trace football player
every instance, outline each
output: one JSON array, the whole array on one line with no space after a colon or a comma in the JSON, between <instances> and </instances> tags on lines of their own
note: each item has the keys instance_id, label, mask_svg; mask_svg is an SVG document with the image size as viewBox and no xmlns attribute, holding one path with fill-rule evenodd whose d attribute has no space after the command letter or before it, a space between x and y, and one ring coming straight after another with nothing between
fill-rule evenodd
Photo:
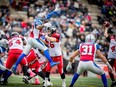
<instances>
[{"instance_id":1,"label":"football player","mask_svg":"<svg viewBox=\"0 0 116 87\"><path fill-rule=\"evenodd\" d=\"M108 32L110 25L109 26L106 26L107 24L108 25L108 22L107 21L105 26L105 24L104 25L104 30L105 28L104 35L109 43L109 48L108 55L107 59L108 57L108 61L112 67L113 68L114 68L116 72L116 35L112 32L110 35ZM112 87L116 86L115 75L111 72L109 72L110 77L112 81L111 87Z\"/></svg>"},{"instance_id":2,"label":"football player","mask_svg":"<svg viewBox=\"0 0 116 87\"><path fill-rule=\"evenodd\" d=\"M38 78L38 74L44 81L45 79L45 75L42 71L41 69L41 65L39 61L40 57L40 53L39 52L34 50L33 48L26 57L29 67L35 74L36 72L36 76L33 78L35 78L34 85L39 85L40 83L39 79ZM28 80L29 80L33 77L29 77Z\"/></svg>"},{"instance_id":3,"label":"football player","mask_svg":"<svg viewBox=\"0 0 116 87\"><path fill-rule=\"evenodd\" d=\"M5 67L4 62L2 59L5 55L6 54L6 50L8 46L6 45L8 45L8 41L6 39L2 39L1 37L0 44L0 75L1 79L0 80L0 84L5 85L7 84L7 78L13 73ZM4 75L5 72L5 77Z\"/></svg>"},{"instance_id":4,"label":"football player","mask_svg":"<svg viewBox=\"0 0 116 87\"><path fill-rule=\"evenodd\" d=\"M23 45L24 47L23 42L23 41L21 37L19 37L19 33L15 32L12 32L11 36L11 40L10 38L8 42L9 42L9 48L8 57L6 61L6 68L10 70L15 62L16 62L18 58L22 52L23 50ZM23 59L22 60L20 64L22 65L22 68L24 76L23 78L25 78L27 75L28 65L26 59L25 58ZM32 71L31 71L29 72L30 76L34 77L32 76L35 75ZM5 72L3 75L3 78L6 74Z\"/></svg>"},{"instance_id":5,"label":"football player","mask_svg":"<svg viewBox=\"0 0 116 87\"><path fill-rule=\"evenodd\" d=\"M95 54L97 54L102 61L107 65L109 70L112 71L112 68L105 57L105 55L104 57L100 50L100 46L99 45L95 43L95 39L94 35L90 34L88 35L87 35L85 39L85 43L81 43L77 49L71 56L68 64L66 68L67 72L68 71L72 68L71 63L72 63L74 58L78 55L80 55L80 60L79 64L77 68L77 71L74 75L71 82L69 87L73 87L74 85L74 84L80 75L86 70L90 71L96 74L101 75L102 80L104 87L108 87L107 80L106 76L103 70L94 62Z\"/></svg>"},{"instance_id":6,"label":"football player","mask_svg":"<svg viewBox=\"0 0 116 87\"><path fill-rule=\"evenodd\" d=\"M52 67L60 63L58 62L53 62L52 58L50 57L48 49L45 45L40 39L40 33L44 27L48 27L52 25L48 22L49 23L43 23L45 22L41 20L43 19L46 20L47 18L47 20L51 18L53 16L51 15L58 14L56 11L56 8L55 11L52 12L47 15L46 18L44 18L42 17L46 15L41 13L40 17L38 18L39 17L35 17L33 24L33 28L31 34L30 32L30 37L29 37L25 48L22 54L21 54L16 62L12 68L12 71L15 72L17 68L18 65L23 58L29 53L32 48L37 48L43 51L44 56L47 58L50 63L51 68Z\"/></svg>"},{"instance_id":7,"label":"football player","mask_svg":"<svg viewBox=\"0 0 116 87\"><path fill-rule=\"evenodd\" d=\"M60 34L56 32L57 30L56 31L57 28L53 26L48 29L50 30L49 33L50 31L49 35L45 35L45 37L47 41L46 41L48 46L50 55L53 61L56 62L61 62L56 66L58 67L58 71L60 74L62 81L62 87L66 87L65 78L65 76L63 68L63 59L61 47L60 36ZM51 67L49 61L46 68L46 70L45 85L49 86L51 84L48 84L48 80L50 75Z\"/></svg>"}]
</instances>

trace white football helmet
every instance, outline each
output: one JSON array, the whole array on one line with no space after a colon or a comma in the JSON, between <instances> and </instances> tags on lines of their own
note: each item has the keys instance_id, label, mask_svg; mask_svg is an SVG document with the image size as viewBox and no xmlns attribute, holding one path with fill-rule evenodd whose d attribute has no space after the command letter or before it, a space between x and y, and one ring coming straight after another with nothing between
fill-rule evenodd
<instances>
[{"instance_id":1,"label":"white football helmet","mask_svg":"<svg viewBox=\"0 0 116 87\"><path fill-rule=\"evenodd\" d=\"M11 37L18 36L19 38L19 33L17 32L12 32Z\"/></svg>"},{"instance_id":2,"label":"white football helmet","mask_svg":"<svg viewBox=\"0 0 116 87\"><path fill-rule=\"evenodd\" d=\"M0 46L6 48L8 47L8 40L7 39L3 39L1 40L0 41Z\"/></svg>"},{"instance_id":3,"label":"white football helmet","mask_svg":"<svg viewBox=\"0 0 116 87\"><path fill-rule=\"evenodd\" d=\"M92 34L90 34L85 37L85 42L91 43L95 43L95 36Z\"/></svg>"}]
</instances>

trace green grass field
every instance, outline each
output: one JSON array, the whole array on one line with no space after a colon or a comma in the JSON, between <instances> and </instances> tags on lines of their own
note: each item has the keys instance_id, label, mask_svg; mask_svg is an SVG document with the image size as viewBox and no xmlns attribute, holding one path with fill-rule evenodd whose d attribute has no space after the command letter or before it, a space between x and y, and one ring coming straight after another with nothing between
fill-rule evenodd
<instances>
[{"instance_id":1,"label":"green grass field","mask_svg":"<svg viewBox=\"0 0 116 87\"><path fill-rule=\"evenodd\" d=\"M103 87L101 79L93 77L89 78L91 77L80 77L77 81L74 87ZM38 85L24 84L22 81L22 76L14 76L10 77L8 81L10 82L6 85L5 86L1 85L0 86L1 87L42 87L42 85ZM51 80L53 84L53 86L51 87L61 87L61 80L59 75L51 75ZM72 78L72 76L66 76L66 81L67 87L68 87ZM109 86L111 83L110 79L109 78L108 80ZM41 77L40 80L42 83Z\"/></svg>"}]
</instances>

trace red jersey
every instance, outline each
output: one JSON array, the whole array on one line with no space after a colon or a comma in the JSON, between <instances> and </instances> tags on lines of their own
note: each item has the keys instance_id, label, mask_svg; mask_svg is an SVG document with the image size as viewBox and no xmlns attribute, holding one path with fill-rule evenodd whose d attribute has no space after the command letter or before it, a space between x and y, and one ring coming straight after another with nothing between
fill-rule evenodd
<instances>
[{"instance_id":1,"label":"red jersey","mask_svg":"<svg viewBox=\"0 0 116 87\"><path fill-rule=\"evenodd\" d=\"M85 61L94 61L96 50L97 50L101 47L100 46L96 44L84 43L82 45L81 43L79 48L80 54L80 60Z\"/></svg>"}]
</instances>

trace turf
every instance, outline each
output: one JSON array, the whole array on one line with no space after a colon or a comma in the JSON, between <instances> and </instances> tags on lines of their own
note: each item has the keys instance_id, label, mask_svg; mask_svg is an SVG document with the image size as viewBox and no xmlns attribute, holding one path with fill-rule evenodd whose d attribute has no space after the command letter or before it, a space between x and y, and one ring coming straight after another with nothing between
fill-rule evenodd
<instances>
[{"instance_id":1,"label":"turf","mask_svg":"<svg viewBox=\"0 0 116 87\"><path fill-rule=\"evenodd\" d=\"M101 79L93 77L80 77L75 84L74 87L103 87ZM1 87L42 87L42 85L38 85L24 84L22 81L22 76L11 76L8 81L10 82L6 85L5 86L1 85L0 86ZM53 84L53 86L51 87L61 87L61 80L59 75L51 75L51 80ZM68 87L72 78L72 76L70 76L66 75L66 81L67 87ZM108 79L108 83L110 86L111 82L110 79ZM41 78L40 81L42 82Z\"/></svg>"}]
</instances>

